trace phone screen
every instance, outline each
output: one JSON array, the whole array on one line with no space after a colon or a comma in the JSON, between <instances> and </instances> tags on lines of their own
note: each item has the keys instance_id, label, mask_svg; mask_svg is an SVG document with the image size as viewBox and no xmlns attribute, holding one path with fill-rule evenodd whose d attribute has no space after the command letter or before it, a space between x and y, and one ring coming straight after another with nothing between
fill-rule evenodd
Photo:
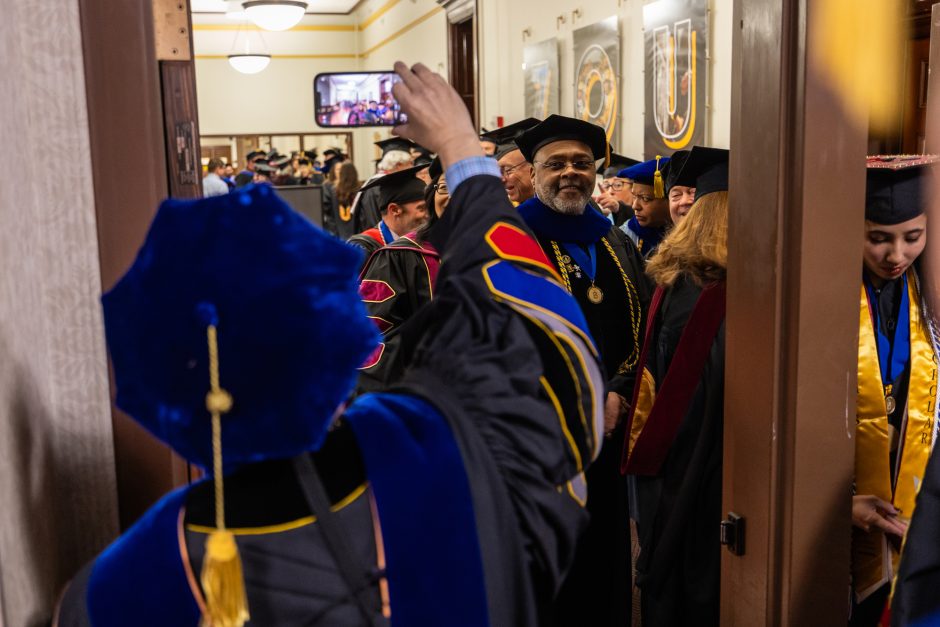
<instances>
[{"instance_id":1,"label":"phone screen","mask_svg":"<svg viewBox=\"0 0 940 627\"><path fill-rule=\"evenodd\" d=\"M324 73L316 76L314 80L315 110L316 125L325 128L391 126L407 122L407 118L392 94L392 86L400 81L400 77L392 71L372 72Z\"/></svg>"}]
</instances>

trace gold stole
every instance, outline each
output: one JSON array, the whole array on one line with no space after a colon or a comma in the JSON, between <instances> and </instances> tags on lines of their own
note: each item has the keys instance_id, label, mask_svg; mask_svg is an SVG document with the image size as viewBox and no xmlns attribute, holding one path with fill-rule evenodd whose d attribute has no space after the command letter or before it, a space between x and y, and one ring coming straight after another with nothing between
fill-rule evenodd
<instances>
[{"instance_id":1,"label":"gold stole","mask_svg":"<svg viewBox=\"0 0 940 627\"><path fill-rule=\"evenodd\" d=\"M865 286L861 290L855 468L856 495L871 494L891 503L902 512L900 517L906 522L910 520L932 445L937 387L937 360L925 321L921 318L920 299L916 274L911 270L908 274L911 355L910 382L900 437L895 485L891 484L890 443L884 385L882 381L876 340ZM853 527L852 566L854 589L859 602L893 578L900 554L883 532L873 529L869 532Z\"/></svg>"}]
</instances>

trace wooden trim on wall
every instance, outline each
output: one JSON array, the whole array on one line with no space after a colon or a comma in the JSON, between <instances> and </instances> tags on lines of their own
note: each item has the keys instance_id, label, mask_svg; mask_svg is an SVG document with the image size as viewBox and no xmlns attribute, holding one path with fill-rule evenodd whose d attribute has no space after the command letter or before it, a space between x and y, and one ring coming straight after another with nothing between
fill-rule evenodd
<instances>
[{"instance_id":1,"label":"wooden trim on wall","mask_svg":"<svg viewBox=\"0 0 940 627\"><path fill-rule=\"evenodd\" d=\"M809 0L755 0L734 5L733 75L725 414L723 516L732 511L746 518L746 554L737 557L722 549L721 624L730 626L841 625L847 624L857 356L858 295L860 278L867 128L851 126L841 105L808 66L813 23Z\"/></svg>"}]
</instances>

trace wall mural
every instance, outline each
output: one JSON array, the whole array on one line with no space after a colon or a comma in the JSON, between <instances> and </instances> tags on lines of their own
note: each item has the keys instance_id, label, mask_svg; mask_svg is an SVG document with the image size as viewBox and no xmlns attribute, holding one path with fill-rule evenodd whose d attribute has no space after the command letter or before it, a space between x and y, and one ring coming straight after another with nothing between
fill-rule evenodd
<instances>
[{"instance_id":1,"label":"wall mural","mask_svg":"<svg viewBox=\"0 0 940 627\"><path fill-rule=\"evenodd\" d=\"M548 40L525 46L523 51L524 61L525 83L524 89L525 99L525 116L543 119L552 114L559 113L560 90L559 73L559 59L557 39L553 38Z\"/></svg>"},{"instance_id":2,"label":"wall mural","mask_svg":"<svg viewBox=\"0 0 940 627\"><path fill-rule=\"evenodd\" d=\"M669 155L678 150L706 144L705 129L707 74L706 52L708 32L707 0L659 0L643 7L645 39L645 157L649 159L658 155Z\"/></svg>"},{"instance_id":3,"label":"wall mural","mask_svg":"<svg viewBox=\"0 0 940 627\"><path fill-rule=\"evenodd\" d=\"M609 140L614 137L619 116L619 81L621 61L618 18L614 16L588 26L573 31L575 86L575 117L597 124L605 128Z\"/></svg>"}]
</instances>

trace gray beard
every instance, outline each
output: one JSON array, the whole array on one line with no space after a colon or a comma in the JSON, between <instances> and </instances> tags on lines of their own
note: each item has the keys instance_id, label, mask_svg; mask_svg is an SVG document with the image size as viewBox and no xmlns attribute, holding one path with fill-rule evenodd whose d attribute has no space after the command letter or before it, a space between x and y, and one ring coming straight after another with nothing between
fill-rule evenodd
<instances>
[{"instance_id":1,"label":"gray beard","mask_svg":"<svg viewBox=\"0 0 940 627\"><path fill-rule=\"evenodd\" d=\"M571 201L564 201L556 195L552 195L543 187L536 183L536 194L540 201L557 212L566 215L580 215L584 213L588 201L588 197L583 197L579 199Z\"/></svg>"}]
</instances>

